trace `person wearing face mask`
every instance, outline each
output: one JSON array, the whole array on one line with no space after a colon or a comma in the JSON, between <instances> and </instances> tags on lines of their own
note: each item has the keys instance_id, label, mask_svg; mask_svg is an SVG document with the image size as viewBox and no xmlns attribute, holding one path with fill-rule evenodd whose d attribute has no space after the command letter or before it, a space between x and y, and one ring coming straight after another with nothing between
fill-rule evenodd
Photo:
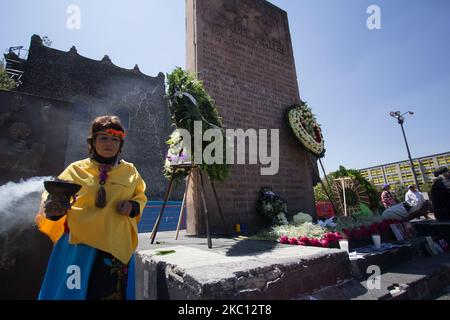
<instances>
[{"instance_id":1,"label":"person wearing face mask","mask_svg":"<svg viewBox=\"0 0 450 320\"><path fill-rule=\"evenodd\" d=\"M71 164L58 176L59 180L75 183L81 186L76 198L70 209L63 208L44 193L40 211L36 217L36 222L41 232L49 236L55 245L50 258L38 299L46 300L119 299L117 300L134 299L134 254L138 241L138 224L147 200L145 193L146 185L134 165L120 158L126 135L118 117L114 116L102 116L96 118L92 123L88 140L89 157Z\"/></svg>"}]
</instances>

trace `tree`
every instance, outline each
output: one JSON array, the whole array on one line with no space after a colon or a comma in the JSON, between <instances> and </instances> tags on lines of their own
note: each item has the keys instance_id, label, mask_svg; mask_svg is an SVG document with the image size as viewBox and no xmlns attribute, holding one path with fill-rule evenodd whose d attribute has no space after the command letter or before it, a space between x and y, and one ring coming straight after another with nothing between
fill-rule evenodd
<instances>
[{"instance_id":1,"label":"tree","mask_svg":"<svg viewBox=\"0 0 450 320\"><path fill-rule=\"evenodd\" d=\"M42 39L43 44L48 47L51 47L52 43L52 39L51 41L50 38L47 36L43 36Z\"/></svg>"},{"instance_id":2,"label":"tree","mask_svg":"<svg viewBox=\"0 0 450 320\"><path fill-rule=\"evenodd\" d=\"M16 84L14 80L12 80L3 68L0 68L0 89L9 91L15 88Z\"/></svg>"}]
</instances>

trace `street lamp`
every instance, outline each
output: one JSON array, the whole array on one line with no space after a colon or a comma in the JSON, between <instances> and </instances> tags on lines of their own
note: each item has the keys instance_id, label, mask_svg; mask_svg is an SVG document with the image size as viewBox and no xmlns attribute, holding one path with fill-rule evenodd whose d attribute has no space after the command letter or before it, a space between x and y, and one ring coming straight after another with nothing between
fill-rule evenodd
<instances>
[{"instance_id":1,"label":"street lamp","mask_svg":"<svg viewBox=\"0 0 450 320\"><path fill-rule=\"evenodd\" d=\"M395 112L390 112L390 116L396 118L401 127L405 142L411 167L415 183L418 190L420 190L418 181L411 155L409 147L405 133L403 125L405 118L404 116L408 114L413 115L414 115L414 112L410 111L406 112L402 114L399 110Z\"/></svg>"}]
</instances>

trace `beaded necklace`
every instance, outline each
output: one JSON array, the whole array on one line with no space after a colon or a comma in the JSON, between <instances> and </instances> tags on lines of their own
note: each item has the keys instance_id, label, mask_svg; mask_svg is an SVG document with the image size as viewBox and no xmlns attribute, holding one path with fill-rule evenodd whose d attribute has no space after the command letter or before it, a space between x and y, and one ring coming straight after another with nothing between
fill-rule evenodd
<instances>
[{"instance_id":1,"label":"beaded necklace","mask_svg":"<svg viewBox=\"0 0 450 320\"><path fill-rule=\"evenodd\" d=\"M106 205L106 192L104 186L104 185L108 176L108 172L112 169L113 165L105 164L101 164L98 166L100 173L99 178L99 182L100 186L97 195L95 205L99 208L104 208Z\"/></svg>"}]
</instances>

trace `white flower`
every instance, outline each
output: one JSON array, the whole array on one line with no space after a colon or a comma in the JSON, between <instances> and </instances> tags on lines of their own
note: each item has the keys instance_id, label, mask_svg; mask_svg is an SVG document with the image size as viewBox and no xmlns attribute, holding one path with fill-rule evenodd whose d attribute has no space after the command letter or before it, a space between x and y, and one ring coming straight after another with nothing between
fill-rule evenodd
<instances>
[{"instance_id":1,"label":"white flower","mask_svg":"<svg viewBox=\"0 0 450 320\"><path fill-rule=\"evenodd\" d=\"M284 225L288 225L288 221L284 213L282 212L277 215L277 216L279 223L280 224Z\"/></svg>"},{"instance_id":2,"label":"white flower","mask_svg":"<svg viewBox=\"0 0 450 320\"><path fill-rule=\"evenodd\" d=\"M305 214L305 213L300 212L293 217L294 224L299 225L308 222L312 222L312 218L309 214Z\"/></svg>"}]
</instances>

